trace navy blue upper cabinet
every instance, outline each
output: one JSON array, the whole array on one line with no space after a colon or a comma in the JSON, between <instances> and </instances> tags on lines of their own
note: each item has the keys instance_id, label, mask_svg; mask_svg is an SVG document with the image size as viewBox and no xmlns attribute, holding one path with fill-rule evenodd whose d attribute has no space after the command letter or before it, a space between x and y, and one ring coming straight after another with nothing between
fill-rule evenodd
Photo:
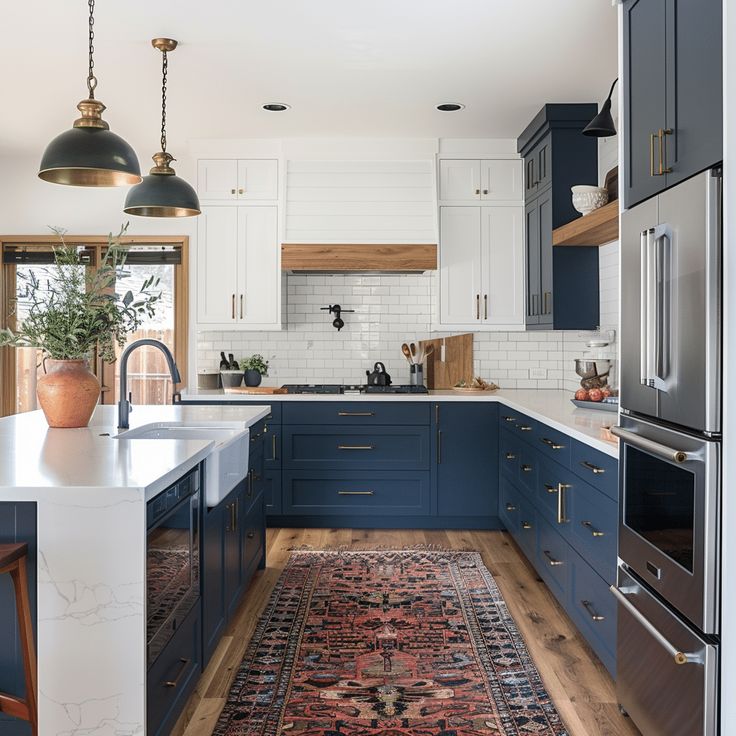
<instances>
[{"instance_id":1,"label":"navy blue upper cabinet","mask_svg":"<svg viewBox=\"0 0 736 736\"><path fill-rule=\"evenodd\" d=\"M721 161L723 148L722 139L722 0L624 0L624 92L626 113L623 123L626 169L626 179L624 187L625 205L629 207Z\"/></svg>"},{"instance_id":2,"label":"navy blue upper cabinet","mask_svg":"<svg viewBox=\"0 0 736 736\"><path fill-rule=\"evenodd\" d=\"M524 159L527 269L527 298L526 321L527 329L594 329L599 323L598 248L584 246L574 248L574 259L552 245L552 230L581 216L572 206L571 187L577 184L598 184L597 139L583 136L581 131L596 114L597 106L593 103L581 104L546 104L517 140L518 149ZM572 289L568 288L570 283L577 285Z\"/></svg>"},{"instance_id":3,"label":"navy blue upper cabinet","mask_svg":"<svg viewBox=\"0 0 736 736\"><path fill-rule=\"evenodd\" d=\"M438 513L439 517L468 516L496 517L498 512L498 484L499 462L498 437L498 405L484 402L445 402L433 404L433 428L435 435L435 454Z\"/></svg>"}]
</instances>

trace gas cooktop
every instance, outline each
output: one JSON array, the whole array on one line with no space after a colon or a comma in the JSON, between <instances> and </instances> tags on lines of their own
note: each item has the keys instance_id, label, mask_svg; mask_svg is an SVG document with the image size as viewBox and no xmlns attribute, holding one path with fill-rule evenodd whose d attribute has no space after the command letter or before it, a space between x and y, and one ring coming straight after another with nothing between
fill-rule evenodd
<instances>
[{"instance_id":1,"label":"gas cooktop","mask_svg":"<svg viewBox=\"0 0 736 736\"><path fill-rule=\"evenodd\" d=\"M423 394L428 393L428 389L422 385L418 386L414 385L401 385L401 384L385 386L365 385L319 384L287 384L281 387L285 388L289 394L357 394L370 393L393 394Z\"/></svg>"}]
</instances>

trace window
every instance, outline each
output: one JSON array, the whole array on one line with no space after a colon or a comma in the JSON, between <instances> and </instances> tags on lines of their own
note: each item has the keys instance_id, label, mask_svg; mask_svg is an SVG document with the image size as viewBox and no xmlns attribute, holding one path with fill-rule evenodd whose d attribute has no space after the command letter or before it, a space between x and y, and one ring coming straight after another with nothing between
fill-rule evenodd
<instances>
[{"instance_id":1,"label":"window","mask_svg":"<svg viewBox=\"0 0 736 736\"><path fill-rule=\"evenodd\" d=\"M154 318L150 319L134 334L128 337L129 341L144 337L156 338L165 343L173 352L182 376L186 377L186 362L188 345L187 252L188 238L129 238L122 240L129 248L126 264L122 268L115 289L120 293L137 289L145 278L153 274L159 277L162 296ZM34 272L43 284L53 276L48 267L53 261L53 247L59 242L45 238L0 240L2 255L2 277L0 281L0 302L3 308L0 325L15 328L27 311L28 303L24 298L24 276ZM37 409L35 387L38 376L43 372L43 362L38 351L29 349L0 348L0 416ZM132 356L128 367L129 386L135 404L170 403L173 390L165 361L160 351L143 347ZM118 401L118 377L117 364L104 364L91 355L90 367L99 376L102 386L101 403L112 404ZM107 238L77 238L66 236L67 245L77 245L81 250L87 269L95 269L107 245Z\"/></svg>"}]
</instances>

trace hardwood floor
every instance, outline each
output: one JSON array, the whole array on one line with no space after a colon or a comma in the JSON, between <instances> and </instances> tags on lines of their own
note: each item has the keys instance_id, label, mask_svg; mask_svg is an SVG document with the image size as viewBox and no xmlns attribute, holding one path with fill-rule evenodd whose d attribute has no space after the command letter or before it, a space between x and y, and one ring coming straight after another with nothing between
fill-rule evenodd
<instances>
[{"instance_id":1,"label":"hardwood floor","mask_svg":"<svg viewBox=\"0 0 736 736\"><path fill-rule=\"evenodd\" d=\"M432 544L448 548L475 549L481 552L484 562L498 583L511 613L524 637L545 684L568 728L570 736L634 736L639 733L629 720L619 714L613 683L608 673L576 631L573 625L506 533L485 531L306 529L269 529L267 536L267 570L257 574L238 612L221 642L171 736L210 736L214 727L257 620L287 559L291 548L308 545L316 549L343 546L366 548L380 545L399 547L417 544Z\"/></svg>"}]
</instances>

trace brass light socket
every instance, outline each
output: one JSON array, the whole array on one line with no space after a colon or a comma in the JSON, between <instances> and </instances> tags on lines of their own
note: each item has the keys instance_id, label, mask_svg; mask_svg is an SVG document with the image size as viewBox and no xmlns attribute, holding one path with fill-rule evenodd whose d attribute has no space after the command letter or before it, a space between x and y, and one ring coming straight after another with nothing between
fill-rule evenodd
<instances>
[{"instance_id":1,"label":"brass light socket","mask_svg":"<svg viewBox=\"0 0 736 736\"><path fill-rule=\"evenodd\" d=\"M176 160L172 155L167 152L158 152L152 156L155 166L150 169L150 174L161 175L175 175L175 170L170 165L171 162Z\"/></svg>"},{"instance_id":2,"label":"brass light socket","mask_svg":"<svg viewBox=\"0 0 736 736\"><path fill-rule=\"evenodd\" d=\"M176 40L167 38L154 38L151 42L152 46L157 49L163 52L171 52L177 47L178 43Z\"/></svg>"},{"instance_id":3,"label":"brass light socket","mask_svg":"<svg viewBox=\"0 0 736 736\"><path fill-rule=\"evenodd\" d=\"M107 122L102 119L102 113L107 107L99 100L89 98L79 102L77 108L82 116L74 121L73 127L78 128L95 128L109 130L109 126Z\"/></svg>"}]
</instances>

